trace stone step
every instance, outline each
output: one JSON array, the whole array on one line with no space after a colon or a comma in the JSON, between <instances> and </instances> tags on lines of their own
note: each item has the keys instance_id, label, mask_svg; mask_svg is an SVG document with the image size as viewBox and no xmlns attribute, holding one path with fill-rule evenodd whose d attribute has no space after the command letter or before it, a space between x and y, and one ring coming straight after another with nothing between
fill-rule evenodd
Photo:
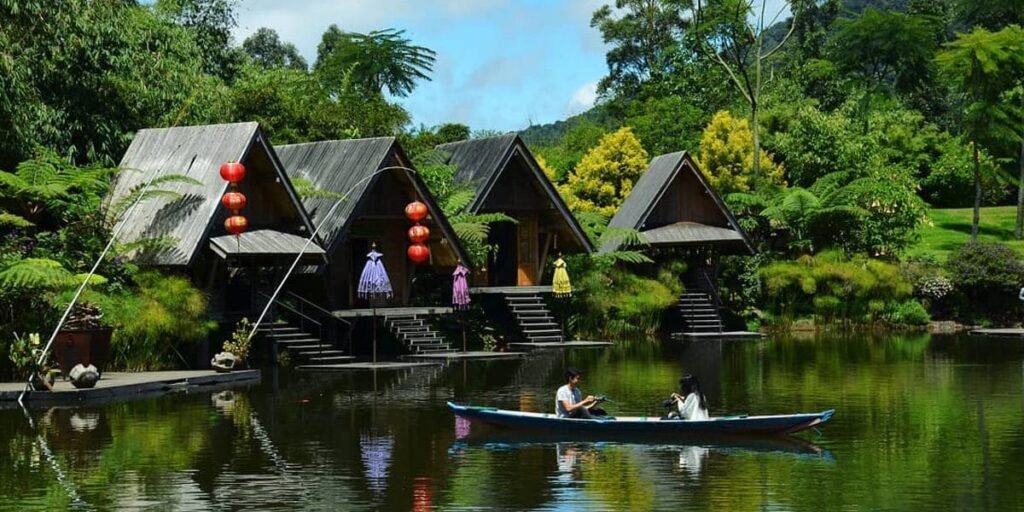
<instances>
[{"instance_id":1,"label":"stone step","mask_svg":"<svg viewBox=\"0 0 1024 512\"><path fill-rule=\"evenodd\" d=\"M535 304L531 305L518 305L512 306L513 313L518 314L522 312L529 311L541 311L545 313L549 312L546 305L542 304Z\"/></svg>"},{"instance_id":2,"label":"stone step","mask_svg":"<svg viewBox=\"0 0 1024 512\"><path fill-rule=\"evenodd\" d=\"M332 345L313 343L315 344L296 344L284 346L290 351L296 351L300 352L313 350L314 351L324 350L324 351L333 349Z\"/></svg>"},{"instance_id":3,"label":"stone step","mask_svg":"<svg viewBox=\"0 0 1024 512\"><path fill-rule=\"evenodd\" d=\"M400 335L410 339L415 339L424 337L435 336L437 335L437 331L433 330L429 330L425 331L409 332L404 332L400 334Z\"/></svg>"},{"instance_id":4,"label":"stone step","mask_svg":"<svg viewBox=\"0 0 1024 512\"><path fill-rule=\"evenodd\" d=\"M341 356L336 356L312 357L306 358L305 364L323 364L342 363L354 360L355 358L354 356L350 356L340 355Z\"/></svg>"},{"instance_id":5,"label":"stone step","mask_svg":"<svg viewBox=\"0 0 1024 512\"><path fill-rule=\"evenodd\" d=\"M267 334L267 337L272 339L279 340L284 340L311 336L312 334L298 330L281 333L277 332Z\"/></svg>"},{"instance_id":6,"label":"stone step","mask_svg":"<svg viewBox=\"0 0 1024 512\"><path fill-rule=\"evenodd\" d=\"M543 299L537 295L508 295L504 298L510 302L535 301L539 301Z\"/></svg>"},{"instance_id":7,"label":"stone step","mask_svg":"<svg viewBox=\"0 0 1024 512\"><path fill-rule=\"evenodd\" d=\"M554 328L560 328L559 324L552 322L542 322L528 323L520 322L520 327L525 330L526 329L531 329Z\"/></svg>"},{"instance_id":8,"label":"stone step","mask_svg":"<svg viewBox=\"0 0 1024 512\"><path fill-rule=\"evenodd\" d=\"M560 342L564 339L562 335L549 335L547 336L526 336L530 342Z\"/></svg>"},{"instance_id":9,"label":"stone step","mask_svg":"<svg viewBox=\"0 0 1024 512\"><path fill-rule=\"evenodd\" d=\"M523 333L528 336L532 336L550 334L561 334L561 330L557 327L555 328L531 329L524 329Z\"/></svg>"},{"instance_id":10,"label":"stone step","mask_svg":"<svg viewBox=\"0 0 1024 512\"><path fill-rule=\"evenodd\" d=\"M394 326L396 331L401 332L419 332L429 330L431 326L423 325L419 325L415 326Z\"/></svg>"},{"instance_id":11,"label":"stone step","mask_svg":"<svg viewBox=\"0 0 1024 512\"><path fill-rule=\"evenodd\" d=\"M298 354L302 356L307 358L312 357L322 357L341 356L345 355L344 351L333 349L315 350L311 349L309 350L300 350L296 352Z\"/></svg>"},{"instance_id":12,"label":"stone step","mask_svg":"<svg viewBox=\"0 0 1024 512\"><path fill-rule=\"evenodd\" d=\"M515 314L520 317L532 317L537 316L546 315L550 312L547 310L524 310L522 311L516 311Z\"/></svg>"},{"instance_id":13,"label":"stone step","mask_svg":"<svg viewBox=\"0 0 1024 512\"><path fill-rule=\"evenodd\" d=\"M289 348L293 347L297 345L303 345L316 344L322 341L318 338L310 336L303 338L295 338L284 340L278 340L274 341L281 347Z\"/></svg>"},{"instance_id":14,"label":"stone step","mask_svg":"<svg viewBox=\"0 0 1024 512\"><path fill-rule=\"evenodd\" d=\"M264 324L257 327L257 332L282 332L295 331L300 330L296 327L293 327L287 324Z\"/></svg>"}]
</instances>

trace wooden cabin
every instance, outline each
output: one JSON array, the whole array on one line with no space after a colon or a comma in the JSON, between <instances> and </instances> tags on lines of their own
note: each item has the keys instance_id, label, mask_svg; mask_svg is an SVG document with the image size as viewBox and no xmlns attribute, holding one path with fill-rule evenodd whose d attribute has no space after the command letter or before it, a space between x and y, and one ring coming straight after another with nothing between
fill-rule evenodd
<instances>
[{"instance_id":1,"label":"wooden cabin","mask_svg":"<svg viewBox=\"0 0 1024 512\"><path fill-rule=\"evenodd\" d=\"M720 256L731 254L754 254L754 247L734 216L687 152L678 152L655 157L610 222L610 227L638 230L649 244L645 251L656 261L670 256L686 258L687 274L680 277L688 291L680 299L680 305L684 318L694 313L708 313L708 320L690 320L691 330L722 331L722 324L717 312L721 306L716 283ZM602 253L618 250L621 244L620 240L611 240L604 243L600 249ZM714 309L714 319L709 316Z\"/></svg>"},{"instance_id":2,"label":"wooden cabin","mask_svg":"<svg viewBox=\"0 0 1024 512\"><path fill-rule=\"evenodd\" d=\"M318 192L302 201L316 225L323 224L320 231L330 263L324 275L315 279L320 285L320 292L307 285L304 289L314 301L320 302L333 311L367 306L357 296L358 281L372 243L376 243L381 253L394 290L394 297L388 306L401 306L410 304L413 277L430 270L446 271L446 284L450 282L450 273L459 259L469 265L469 259L451 226L394 137L328 141L278 146L277 151L291 179L307 180ZM427 265L417 265L408 259L406 251L410 244L407 233L412 224L403 213L407 204L418 200L427 205L429 216L422 222L430 231L429 245L431 256ZM327 214L340 198L343 202L333 213Z\"/></svg>"},{"instance_id":3,"label":"wooden cabin","mask_svg":"<svg viewBox=\"0 0 1024 512\"><path fill-rule=\"evenodd\" d=\"M468 185L476 194L468 210L473 213L504 213L516 219L517 223L496 223L491 226L488 242L498 247L485 268L479 269L473 276L475 285L485 287L525 287L550 283L551 269L545 268L548 256L562 250L565 254L594 252L592 244L552 184L544 174L525 144L516 133L501 136L444 144L437 148L447 154L448 163L457 167L454 177L456 182Z\"/></svg>"},{"instance_id":4,"label":"wooden cabin","mask_svg":"<svg viewBox=\"0 0 1024 512\"><path fill-rule=\"evenodd\" d=\"M108 200L116 202L143 188L155 178L153 189L175 192L175 197L155 197L142 202L114 229L122 229L118 240L124 243L163 239L162 244L153 244L128 256L138 264L178 270L188 275L209 296L211 317L229 320L255 314L267 300L259 294L272 292L277 279L301 252L307 263L319 265L325 262L325 252L317 241L305 246L313 226L271 145L256 122L149 129L138 131L120 163L121 173ZM246 176L235 188L247 197L247 205L239 213L248 219L248 230L238 237L227 233L223 223L232 213L221 204L222 197L230 188L218 172L222 163L238 161L245 166ZM172 175L188 177L194 182L159 180Z\"/></svg>"}]
</instances>

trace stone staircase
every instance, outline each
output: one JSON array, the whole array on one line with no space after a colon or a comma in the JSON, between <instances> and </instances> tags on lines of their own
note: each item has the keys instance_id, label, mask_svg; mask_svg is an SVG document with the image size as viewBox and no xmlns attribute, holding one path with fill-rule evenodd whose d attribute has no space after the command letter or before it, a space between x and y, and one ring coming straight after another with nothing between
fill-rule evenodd
<instances>
[{"instance_id":1,"label":"stone staircase","mask_svg":"<svg viewBox=\"0 0 1024 512\"><path fill-rule=\"evenodd\" d=\"M556 322L547 305L541 296L535 293L524 293L522 294L506 294L504 298L509 309L513 314L524 338L530 343L543 342L562 342L564 337L561 328Z\"/></svg>"},{"instance_id":2,"label":"stone staircase","mask_svg":"<svg viewBox=\"0 0 1024 512\"><path fill-rule=\"evenodd\" d=\"M307 365L334 364L347 362L356 359L352 356L348 355L329 344L324 343L319 337L287 323L280 322L262 325L258 328L258 333L278 346L278 350L286 350L292 358L294 366Z\"/></svg>"},{"instance_id":3,"label":"stone staircase","mask_svg":"<svg viewBox=\"0 0 1024 512\"><path fill-rule=\"evenodd\" d=\"M414 314L404 314L402 315L389 315L384 317L385 324L388 328L403 344L412 354L455 352L450 343L444 340L429 324L425 316Z\"/></svg>"},{"instance_id":4,"label":"stone staircase","mask_svg":"<svg viewBox=\"0 0 1024 512\"><path fill-rule=\"evenodd\" d=\"M682 315L686 332L705 333L722 332L723 328L719 312L710 294L702 291L683 292L678 301L678 309Z\"/></svg>"}]
</instances>

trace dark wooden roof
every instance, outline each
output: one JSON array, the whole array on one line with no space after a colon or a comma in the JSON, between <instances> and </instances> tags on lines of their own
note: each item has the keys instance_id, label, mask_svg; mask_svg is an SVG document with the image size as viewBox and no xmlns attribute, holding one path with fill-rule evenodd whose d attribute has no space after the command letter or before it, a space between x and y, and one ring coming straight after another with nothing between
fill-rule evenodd
<instances>
[{"instance_id":1,"label":"dark wooden roof","mask_svg":"<svg viewBox=\"0 0 1024 512\"><path fill-rule=\"evenodd\" d=\"M403 167L413 167L394 137L326 141L279 146L276 149L290 177L305 179L318 189L339 194L348 194L347 198L331 216L325 216L337 199L309 197L303 199L303 203L316 225L323 223L320 234L326 248L330 253L347 234L354 213L362 203L370 198L367 193L382 174L378 171L385 168L395 158ZM418 195L427 206L431 217L438 225L458 256L465 262L471 261L453 229L419 175L399 169L389 171L409 177Z\"/></svg>"},{"instance_id":2,"label":"dark wooden roof","mask_svg":"<svg viewBox=\"0 0 1024 512\"><path fill-rule=\"evenodd\" d=\"M270 256L287 256L294 257L301 253L305 255L316 256L325 256L325 251L314 242L306 246L307 238L267 229L242 233L239 237L232 235L227 235L211 238L210 243L211 249L223 258L230 256L255 255Z\"/></svg>"},{"instance_id":3,"label":"dark wooden roof","mask_svg":"<svg viewBox=\"0 0 1024 512\"><path fill-rule=\"evenodd\" d=\"M438 149L448 154L447 164L456 166L454 177L456 182L469 185L475 192L474 200L468 207L469 211L475 213L480 210L501 174L515 155L521 155L542 189L556 209L564 218L570 229L586 252L593 252L593 245L552 184L544 174L532 154L518 135L513 133L493 137L456 142L440 145Z\"/></svg>"},{"instance_id":4,"label":"dark wooden roof","mask_svg":"<svg viewBox=\"0 0 1024 512\"><path fill-rule=\"evenodd\" d=\"M609 227L635 229L654 236L654 240L647 238L651 244L689 243L710 243L739 240L749 252L754 253L753 246L731 212L717 193L710 185L690 155L684 151L656 156L651 162L647 170L636 183L616 214L610 222ZM680 172L693 172L699 182L726 218L735 236L726 237L721 230L730 230L686 221L688 219L679 219L680 223L645 231L643 225ZM621 244L621 239L613 239L604 243L601 248L602 253L610 252L618 249Z\"/></svg>"},{"instance_id":5,"label":"dark wooden roof","mask_svg":"<svg viewBox=\"0 0 1024 512\"><path fill-rule=\"evenodd\" d=\"M121 172L108 201L116 201L142 186L154 176L183 175L198 180L200 184L173 183L161 185L160 189L179 193L179 198L171 200L157 198L141 202L130 217L122 220L125 225L118 238L124 243L147 238L169 237L174 240L174 247L141 255L141 262L161 266L189 266L196 256L202 240L208 236L212 228L212 221L221 206L219 201L229 185L218 175L221 164L233 161L244 161L251 150L258 145L265 150L307 229L312 233L312 225L258 124L258 122L148 129L138 131L120 163Z\"/></svg>"}]
</instances>

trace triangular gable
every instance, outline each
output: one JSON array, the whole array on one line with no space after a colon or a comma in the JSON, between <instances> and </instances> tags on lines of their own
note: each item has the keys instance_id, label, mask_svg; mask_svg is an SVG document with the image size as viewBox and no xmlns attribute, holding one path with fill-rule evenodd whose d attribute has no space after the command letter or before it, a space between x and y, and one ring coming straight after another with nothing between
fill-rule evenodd
<instances>
[{"instance_id":1,"label":"triangular gable","mask_svg":"<svg viewBox=\"0 0 1024 512\"><path fill-rule=\"evenodd\" d=\"M412 164L394 137L326 141L279 146L277 150L289 174L293 177L307 180L318 189L336 194L347 194L348 198L331 214L327 214L337 201L337 197L309 197L302 200L317 226L323 223L321 230L326 249L331 254L346 237L357 212L372 198L370 193L383 174L380 170L387 169L389 162L398 161L398 167L413 168ZM465 262L471 261L455 232L425 184L417 173L410 173L395 167L394 172L410 181L418 196L427 206L430 215L458 256Z\"/></svg>"},{"instance_id":2,"label":"triangular gable","mask_svg":"<svg viewBox=\"0 0 1024 512\"><path fill-rule=\"evenodd\" d=\"M525 160L526 166L547 198L563 218L580 245L587 252L594 252L593 245L551 182L545 175L534 157L520 137L514 133L494 137L464 141L440 145L437 149L448 153L448 164L458 166L454 178L456 182L467 184L476 192L473 202L469 207L470 212L477 213L484 206L495 185L514 157L520 156Z\"/></svg>"},{"instance_id":3,"label":"triangular gable","mask_svg":"<svg viewBox=\"0 0 1024 512\"><path fill-rule=\"evenodd\" d=\"M610 227L643 230L651 215L659 206L676 180L681 178L684 172L695 178L708 198L724 218L729 229L737 233L748 251L755 252L749 238L725 203L711 185L690 155L684 151L659 156L653 159L647 170L637 182L609 224ZM617 250L621 241L611 240L602 245L601 252L605 253ZM688 222L692 219L677 219L676 222Z\"/></svg>"},{"instance_id":4,"label":"triangular gable","mask_svg":"<svg viewBox=\"0 0 1024 512\"><path fill-rule=\"evenodd\" d=\"M224 215L220 201L229 186L218 174L222 163L236 161L248 163L255 149L267 157L264 162L278 179L261 187L282 186L290 204L288 215L299 219L295 226L285 226L294 230L301 226L312 233L312 224L258 123L250 122L228 124L145 129L137 133L119 166L122 170L108 199L114 203L144 185L156 176L181 175L197 180L199 184L174 182L162 184L156 188L177 193L179 197L172 200L157 198L141 202L114 230L120 229L119 240L128 243L148 238L170 237L174 242L172 246L158 251L149 251L133 255L141 263L164 266L190 266L200 252L201 242L217 229L213 220ZM251 168L247 180L256 175ZM247 208L256 208L251 199Z\"/></svg>"}]
</instances>

